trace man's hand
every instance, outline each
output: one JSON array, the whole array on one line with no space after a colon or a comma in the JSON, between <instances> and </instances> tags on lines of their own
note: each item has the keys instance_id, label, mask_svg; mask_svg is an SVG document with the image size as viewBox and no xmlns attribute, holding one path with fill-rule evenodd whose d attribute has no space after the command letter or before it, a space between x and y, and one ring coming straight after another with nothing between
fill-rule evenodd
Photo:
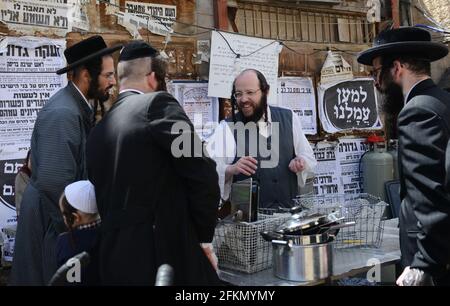
<instances>
[{"instance_id":1,"label":"man's hand","mask_svg":"<svg viewBox=\"0 0 450 306\"><path fill-rule=\"evenodd\" d=\"M433 282L430 275L427 273L419 269L413 268L411 269L408 265L404 270L403 272L397 280L396 283L399 286L429 286L433 285Z\"/></svg>"},{"instance_id":2,"label":"man's hand","mask_svg":"<svg viewBox=\"0 0 450 306\"><path fill-rule=\"evenodd\" d=\"M294 160L293 158L289 164L289 168L292 172L297 173L304 170L305 168L305 162L303 158L299 157L295 157Z\"/></svg>"},{"instance_id":3,"label":"man's hand","mask_svg":"<svg viewBox=\"0 0 450 306\"><path fill-rule=\"evenodd\" d=\"M255 173L255 172L257 168L257 160L254 158L250 156L244 156L239 159L235 164L228 166L227 170L226 171L228 172L232 175L236 175L241 173L247 176L250 176Z\"/></svg>"},{"instance_id":4,"label":"man's hand","mask_svg":"<svg viewBox=\"0 0 450 306\"><path fill-rule=\"evenodd\" d=\"M218 259L214 251L211 243L200 243L200 245L203 251L212 265L216 272L218 271Z\"/></svg>"}]
</instances>

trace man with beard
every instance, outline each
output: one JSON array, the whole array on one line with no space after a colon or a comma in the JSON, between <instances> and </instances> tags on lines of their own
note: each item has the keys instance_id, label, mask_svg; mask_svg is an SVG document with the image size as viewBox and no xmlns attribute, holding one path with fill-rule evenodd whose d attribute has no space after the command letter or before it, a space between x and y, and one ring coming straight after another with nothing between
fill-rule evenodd
<instances>
[{"instance_id":1,"label":"man with beard","mask_svg":"<svg viewBox=\"0 0 450 306\"><path fill-rule=\"evenodd\" d=\"M399 157L400 196L402 201L399 215L401 260L404 271L396 282L400 285L450 284L450 191L446 185L445 154L450 135L450 95L436 86L430 78L430 62L440 59L449 53L445 45L431 41L430 33L422 29L411 27L382 31L376 38L373 47L361 53L357 58L360 63L373 66L376 87L387 96L387 100L403 107L398 117ZM402 94L404 100L395 100L390 97ZM389 110L397 107L389 105Z\"/></svg>"},{"instance_id":2,"label":"man with beard","mask_svg":"<svg viewBox=\"0 0 450 306\"><path fill-rule=\"evenodd\" d=\"M259 208L266 208L293 207L292 199L298 195L299 187L304 185L307 175L311 172L317 163L314 157L313 151L303 132L299 118L291 110L267 105L267 97L269 93L269 85L261 72L253 69L246 69L235 78L232 90L232 117L221 122L209 139L207 148L210 155L216 162L222 199L228 200L231 189L231 184L251 177L259 181L260 189ZM238 112L234 112L237 104Z\"/></svg>"},{"instance_id":3,"label":"man with beard","mask_svg":"<svg viewBox=\"0 0 450 306\"><path fill-rule=\"evenodd\" d=\"M58 206L58 200L65 186L75 181L87 179L85 148L86 139L94 122L94 104L106 101L109 97L109 90L116 84L114 62L111 54L122 46L116 46L109 49L101 36L93 36L68 48L64 52L68 65L56 72L62 74L72 70L72 79L67 86L54 94L40 111L37 117L31 140L31 159L33 166L33 171L30 183L24 192L15 244L15 248L10 285L46 285L57 269L55 249L56 239L59 233L66 231L63 219Z\"/></svg>"},{"instance_id":4,"label":"man with beard","mask_svg":"<svg viewBox=\"0 0 450 306\"><path fill-rule=\"evenodd\" d=\"M177 139L187 137L189 141L201 144L191 122L177 100L170 94L161 90L165 89L166 67L155 49L143 41L133 41L126 45L119 56L118 73L120 84L120 93L117 101L106 115L92 131L87 141L87 165L89 177L95 188L99 213L102 219L102 234L99 241L99 259L101 285L154 285L158 267L165 263L174 269L173 285L219 285L220 281L215 270L217 266L210 243L213 238L217 217L217 203L219 199L218 180L214 161L190 151L188 155L177 156L171 145ZM179 130L173 127L181 123L185 129Z\"/></svg>"}]
</instances>

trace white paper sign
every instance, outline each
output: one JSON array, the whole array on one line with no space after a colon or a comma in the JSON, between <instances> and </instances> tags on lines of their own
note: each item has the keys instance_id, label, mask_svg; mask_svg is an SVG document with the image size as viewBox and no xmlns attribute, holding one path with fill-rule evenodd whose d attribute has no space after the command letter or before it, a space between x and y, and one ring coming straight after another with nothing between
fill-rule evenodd
<instances>
[{"instance_id":1,"label":"white paper sign","mask_svg":"<svg viewBox=\"0 0 450 306\"><path fill-rule=\"evenodd\" d=\"M50 97L54 93L67 83L66 75L56 75L55 71L65 66L63 54L65 47L65 39L51 39L40 37L28 37L7 37L3 42L6 47L0 47L0 175L0 228L7 224L14 223L15 215L14 190L14 179L30 146L30 141L37 114Z\"/></svg>"},{"instance_id":2,"label":"white paper sign","mask_svg":"<svg viewBox=\"0 0 450 306\"><path fill-rule=\"evenodd\" d=\"M49 34L54 33L58 35L64 35L71 30L69 9L70 5L62 1L52 0L0 0L0 19L9 25L15 30L32 34L36 31Z\"/></svg>"},{"instance_id":3,"label":"white paper sign","mask_svg":"<svg viewBox=\"0 0 450 306\"><path fill-rule=\"evenodd\" d=\"M339 171L338 175L341 181L339 185L340 188L339 193L348 193L352 194L361 193L363 188L362 179L362 172L360 172L360 160L363 153L367 150L366 139L364 138L340 138L339 141L336 152L336 157L339 167Z\"/></svg>"},{"instance_id":4,"label":"white paper sign","mask_svg":"<svg viewBox=\"0 0 450 306\"><path fill-rule=\"evenodd\" d=\"M335 53L331 51L328 51L328 54L321 71L321 77L320 81L321 85L340 81L353 79L353 75L352 68L344 58L339 54Z\"/></svg>"},{"instance_id":5,"label":"white paper sign","mask_svg":"<svg viewBox=\"0 0 450 306\"><path fill-rule=\"evenodd\" d=\"M135 39L142 39L141 35L140 35L138 30L142 28L147 29L151 32L155 34L164 36L168 34L173 32L173 30L158 22L140 17L130 13L116 12L117 19L117 23L125 27L133 37Z\"/></svg>"},{"instance_id":6,"label":"white paper sign","mask_svg":"<svg viewBox=\"0 0 450 306\"><path fill-rule=\"evenodd\" d=\"M83 30L84 31L89 31L90 26L89 22L88 13L88 8L87 6L90 2L90 0L68 0L69 8L69 18L70 28Z\"/></svg>"},{"instance_id":7,"label":"white paper sign","mask_svg":"<svg viewBox=\"0 0 450 306\"><path fill-rule=\"evenodd\" d=\"M218 122L218 98L208 96L208 84L204 82L175 81L170 83L169 90L179 102L192 122L200 138L203 140L210 136Z\"/></svg>"},{"instance_id":8,"label":"white paper sign","mask_svg":"<svg viewBox=\"0 0 450 306\"><path fill-rule=\"evenodd\" d=\"M309 135L313 135L317 134L316 107L313 83L311 78L295 77L283 77L278 79L278 87L277 91L278 95L278 105L284 107L291 109L295 114L299 116L302 126L303 132Z\"/></svg>"},{"instance_id":9,"label":"white paper sign","mask_svg":"<svg viewBox=\"0 0 450 306\"><path fill-rule=\"evenodd\" d=\"M129 1L125 1L126 12L142 18L146 20L150 19L151 21L152 19L158 24L162 24L166 27L171 27L176 19L176 6L172 5L167 5L148 3L137 2ZM154 17L150 17L150 15Z\"/></svg>"},{"instance_id":10,"label":"white paper sign","mask_svg":"<svg viewBox=\"0 0 450 306\"><path fill-rule=\"evenodd\" d=\"M277 105L277 98L276 93L278 73L278 61L281 48L279 43L273 40L264 39L215 31L212 34L208 95L211 96L225 98L230 98L234 79L240 72L246 69L251 68L258 70L264 75L271 89L268 98L268 104ZM235 57L237 53L241 56L239 58ZM230 47L234 50L234 54Z\"/></svg>"},{"instance_id":11,"label":"white paper sign","mask_svg":"<svg viewBox=\"0 0 450 306\"><path fill-rule=\"evenodd\" d=\"M314 194L320 195L327 194L337 194L341 188L340 186L341 180L338 176L339 171L337 170L339 169L335 154L337 146L337 143L325 142L318 142L313 148L314 154L317 161L317 165L314 170L315 174L314 183Z\"/></svg>"}]
</instances>

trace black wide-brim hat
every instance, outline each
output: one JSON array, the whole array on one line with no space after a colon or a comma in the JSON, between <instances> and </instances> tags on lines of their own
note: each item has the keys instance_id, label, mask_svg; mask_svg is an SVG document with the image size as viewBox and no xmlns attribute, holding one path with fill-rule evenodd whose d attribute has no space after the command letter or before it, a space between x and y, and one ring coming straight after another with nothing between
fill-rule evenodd
<instances>
[{"instance_id":1,"label":"black wide-brim hat","mask_svg":"<svg viewBox=\"0 0 450 306\"><path fill-rule=\"evenodd\" d=\"M101 57L105 55L110 54L122 48L122 45L118 45L113 47L108 48L105 42L101 36L95 35L84 40L66 49L64 53L68 65L65 67L56 71L57 74L60 75L65 73L87 62L96 58Z\"/></svg>"},{"instance_id":2,"label":"black wide-brim hat","mask_svg":"<svg viewBox=\"0 0 450 306\"><path fill-rule=\"evenodd\" d=\"M412 27L404 27L395 29L383 31L375 38L373 47L361 52L358 56L357 61L362 64L372 66L373 59L379 56L405 54L420 55L421 58L428 60L431 62L445 57L449 51L446 45L431 41L431 36L429 32L423 29Z\"/></svg>"}]
</instances>

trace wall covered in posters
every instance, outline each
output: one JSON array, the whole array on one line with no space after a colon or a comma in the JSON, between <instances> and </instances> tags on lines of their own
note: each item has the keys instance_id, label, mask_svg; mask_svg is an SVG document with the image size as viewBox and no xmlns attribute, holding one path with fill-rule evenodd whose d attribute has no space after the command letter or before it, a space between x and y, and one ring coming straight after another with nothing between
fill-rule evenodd
<instances>
[{"instance_id":1,"label":"wall covered in posters","mask_svg":"<svg viewBox=\"0 0 450 306\"><path fill-rule=\"evenodd\" d=\"M63 55L65 47L65 39L52 39L33 37L5 37L0 44L0 228L15 221L14 182L15 176L20 168L30 146L30 141L37 114L50 97L54 93L67 83L66 75L57 76L55 72L66 64Z\"/></svg>"}]
</instances>

